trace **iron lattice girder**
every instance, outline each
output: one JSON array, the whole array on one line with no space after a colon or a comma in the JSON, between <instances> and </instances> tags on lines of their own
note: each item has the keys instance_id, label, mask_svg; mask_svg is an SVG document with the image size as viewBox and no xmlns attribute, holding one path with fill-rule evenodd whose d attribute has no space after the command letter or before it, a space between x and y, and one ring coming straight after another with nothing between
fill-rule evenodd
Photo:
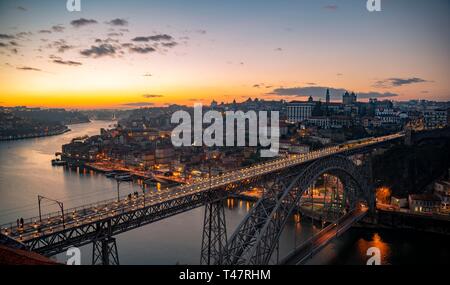
<instances>
[{"instance_id":1,"label":"iron lattice girder","mask_svg":"<svg viewBox=\"0 0 450 285\"><path fill-rule=\"evenodd\" d=\"M223 264L223 258L222 254L227 247L227 237L225 215L223 199L214 202L208 203L205 207L204 221L201 253L200 264L204 265L219 264Z\"/></svg>"},{"instance_id":2,"label":"iron lattice girder","mask_svg":"<svg viewBox=\"0 0 450 285\"><path fill-rule=\"evenodd\" d=\"M105 237L98 240L94 240L93 242L92 265L120 265L117 247L116 239L111 237Z\"/></svg>"},{"instance_id":3,"label":"iron lattice girder","mask_svg":"<svg viewBox=\"0 0 450 285\"><path fill-rule=\"evenodd\" d=\"M227 264L237 265L242 264L264 265L269 263L271 256L289 216L290 216L303 194L322 174L333 172L341 178L341 182L345 185L345 191L349 191L349 194L356 195L352 200L363 199L368 202L369 206L373 207L373 193L367 178L361 170L361 168L357 166L350 160L341 156L333 156L331 157L317 160L305 167L299 174L294 177L291 175L287 178L281 177L277 180L277 184L282 187L281 191L276 191L276 185L267 191L267 195L263 196L249 213L244 220L239 226L229 241L229 246L225 254Z\"/></svg>"},{"instance_id":4,"label":"iron lattice girder","mask_svg":"<svg viewBox=\"0 0 450 285\"><path fill-rule=\"evenodd\" d=\"M31 240L26 243L32 250L44 255L51 256L64 251L71 246L82 246L102 238L106 235L113 236L160 220L204 205L208 201L207 193L202 192L191 195L185 196L179 198L127 212L77 227L71 228L53 234L49 234ZM227 193L223 191L215 191L220 194L227 198Z\"/></svg>"}]
</instances>

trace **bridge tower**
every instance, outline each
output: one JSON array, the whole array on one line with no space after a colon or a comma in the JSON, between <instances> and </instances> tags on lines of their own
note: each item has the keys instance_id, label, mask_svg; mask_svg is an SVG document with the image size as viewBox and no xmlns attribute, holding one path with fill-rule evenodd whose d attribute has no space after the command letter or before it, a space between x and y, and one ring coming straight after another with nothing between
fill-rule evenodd
<instances>
[{"instance_id":1,"label":"bridge tower","mask_svg":"<svg viewBox=\"0 0 450 285\"><path fill-rule=\"evenodd\" d=\"M219 265L223 264L224 258L223 254L228 245L227 242L227 237L225 216L223 200L219 200L208 203L205 207L204 221L202 243L200 265L211 265L215 264Z\"/></svg>"},{"instance_id":2,"label":"bridge tower","mask_svg":"<svg viewBox=\"0 0 450 285\"><path fill-rule=\"evenodd\" d=\"M104 237L106 238L99 239L94 241L93 244L92 265L120 265L116 241L116 239L111 237Z\"/></svg>"}]
</instances>

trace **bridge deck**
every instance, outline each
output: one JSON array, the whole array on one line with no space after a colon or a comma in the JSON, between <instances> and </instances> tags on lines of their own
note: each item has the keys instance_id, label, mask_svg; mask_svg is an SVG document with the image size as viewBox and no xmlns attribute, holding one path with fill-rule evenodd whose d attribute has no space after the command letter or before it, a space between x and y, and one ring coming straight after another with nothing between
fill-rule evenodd
<instances>
[{"instance_id":1,"label":"bridge deck","mask_svg":"<svg viewBox=\"0 0 450 285\"><path fill-rule=\"evenodd\" d=\"M343 217L337 222L331 224L298 247L293 252L280 262L280 264L285 265L296 265L304 263L309 257L311 257L332 241L332 240L341 235L352 226L352 225L360 220L367 214L368 210L367 208L360 208L362 209L357 209L349 213Z\"/></svg>"},{"instance_id":2,"label":"bridge deck","mask_svg":"<svg viewBox=\"0 0 450 285\"><path fill-rule=\"evenodd\" d=\"M100 222L104 222L118 217L122 215L131 213L152 207L157 207L163 204L170 205L175 200L199 195L210 190L227 190L227 185L244 181L316 160L322 158L334 155L346 153L405 137L402 133L382 137L365 139L357 142L352 142L315 151L302 155L294 155L251 166L208 179L202 179L195 183L173 187L158 192L142 194L131 198L123 197L119 200L109 200L95 203L76 208L66 210L63 217L60 212L42 215L42 220L37 217L26 219L23 226L18 226L15 222L0 226L1 233L23 243L27 244L37 240L51 237L71 229L77 229ZM190 203L186 210L193 209ZM176 213L183 212L178 208ZM155 214L150 210L145 212ZM176 206L180 207L181 203Z\"/></svg>"}]
</instances>

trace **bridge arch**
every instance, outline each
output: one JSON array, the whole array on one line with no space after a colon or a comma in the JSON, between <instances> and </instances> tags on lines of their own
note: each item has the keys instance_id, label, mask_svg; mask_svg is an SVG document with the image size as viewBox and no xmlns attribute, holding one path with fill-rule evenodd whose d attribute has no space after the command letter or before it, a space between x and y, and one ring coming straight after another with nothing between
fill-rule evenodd
<instances>
[{"instance_id":1,"label":"bridge arch","mask_svg":"<svg viewBox=\"0 0 450 285\"><path fill-rule=\"evenodd\" d=\"M361 167L358 166L349 159L342 156L334 156L326 158L318 159L301 170L295 175L290 175L287 179L279 178L258 202L247 215L229 240L228 247L224 254L226 263L236 265L242 264L259 265L263 265L268 264L278 242L280 236L286 223L298 204L303 194L321 175L328 173L337 176L341 181L351 200L352 206L355 207L357 202L361 201L365 201L370 208L374 208L374 195L369 182Z\"/></svg>"}]
</instances>

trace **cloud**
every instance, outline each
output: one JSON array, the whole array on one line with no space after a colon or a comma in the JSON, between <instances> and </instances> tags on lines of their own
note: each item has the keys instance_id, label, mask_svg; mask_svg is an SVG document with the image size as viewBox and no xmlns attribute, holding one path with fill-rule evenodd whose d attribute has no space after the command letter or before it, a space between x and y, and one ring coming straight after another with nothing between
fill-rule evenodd
<instances>
[{"instance_id":1,"label":"cloud","mask_svg":"<svg viewBox=\"0 0 450 285\"><path fill-rule=\"evenodd\" d=\"M49 30L41 30L39 31L38 32L38 33L43 34L50 34L53 32Z\"/></svg>"},{"instance_id":2,"label":"cloud","mask_svg":"<svg viewBox=\"0 0 450 285\"><path fill-rule=\"evenodd\" d=\"M146 77L152 77L153 75L149 73L147 73L142 76Z\"/></svg>"},{"instance_id":3,"label":"cloud","mask_svg":"<svg viewBox=\"0 0 450 285\"><path fill-rule=\"evenodd\" d=\"M328 4L330 5L326 5L322 8L329 11L336 11L338 8L338 6L333 4Z\"/></svg>"},{"instance_id":4,"label":"cloud","mask_svg":"<svg viewBox=\"0 0 450 285\"><path fill-rule=\"evenodd\" d=\"M15 36L6 34L0 34L0 39L15 39Z\"/></svg>"},{"instance_id":5,"label":"cloud","mask_svg":"<svg viewBox=\"0 0 450 285\"><path fill-rule=\"evenodd\" d=\"M35 71L39 72L43 70L40 69L31 67L23 66L25 67L17 67L18 70L31 71Z\"/></svg>"},{"instance_id":6,"label":"cloud","mask_svg":"<svg viewBox=\"0 0 450 285\"><path fill-rule=\"evenodd\" d=\"M65 29L65 27L61 25L55 25L51 27L52 31L57 32L63 32Z\"/></svg>"},{"instance_id":7,"label":"cloud","mask_svg":"<svg viewBox=\"0 0 450 285\"><path fill-rule=\"evenodd\" d=\"M65 61L61 59L54 59L53 62L57 64L73 66L80 66L83 64L80 62L72 61L68 60L70 61Z\"/></svg>"},{"instance_id":8,"label":"cloud","mask_svg":"<svg viewBox=\"0 0 450 285\"><path fill-rule=\"evenodd\" d=\"M156 50L156 49L152 47L142 47L134 46L129 48L131 52L139 53L141 54L145 54L149 53L157 51Z\"/></svg>"},{"instance_id":9,"label":"cloud","mask_svg":"<svg viewBox=\"0 0 450 285\"><path fill-rule=\"evenodd\" d=\"M319 86L315 86L311 87L304 87L282 88L277 88L267 95L290 96L296 96L307 97L311 96L315 98L324 98L328 88L330 90L331 98L334 99L341 99L343 94L348 90L340 88L323 87ZM387 93L371 92L361 92L357 94L358 98L362 99L377 98L386 98L397 97L398 94L386 92Z\"/></svg>"},{"instance_id":10,"label":"cloud","mask_svg":"<svg viewBox=\"0 0 450 285\"><path fill-rule=\"evenodd\" d=\"M383 80L378 81L372 86L379 88L383 88L398 87L411 84L422 83L430 82L430 81L420 78L414 77L412 78L390 78Z\"/></svg>"},{"instance_id":11,"label":"cloud","mask_svg":"<svg viewBox=\"0 0 450 285\"><path fill-rule=\"evenodd\" d=\"M93 24L97 24L98 22L96 20L92 19L89 19L81 18L77 20L73 20L71 23L71 25L77 28L84 26Z\"/></svg>"},{"instance_id":12,"label":"cloud","mask_svg":"<svg viewBox=\"0 0 450 285\"><path fill-rule=\"evenodd\" d=\"M132 41L139 42L145 42L154 41L158 42L161 41L172 41L173 39L173 37L169 35L165 34L157 34L159 35L147 36L141 36L133 38Z\"/></svg>"},{"instance_id":13,"label":"cloud","mask_svg":"<svg viewBox=\"0 0 450 285\"><path fill-rule=\"evenodd\" d=\"M128 103L122 104L122 106L135 107L150 107L154 105L153 103L147 102L130 102L132 103Z\"/></svg>"},{"instance_id":14,"label":"cloud","mask_svg":"<svg viewBox=\"0 0 450 285\"><path fill-rule=\"evenodd\" d=\"M29 36L31 36L34 34L31 32L20 32L16 34L16 37L19 38L25 38Z\"/></svg>"},{"instance_id":15,"label":"cloud","mask_svg":"<svg viewBox=\"0 0 450 285\"><path fill-rule=\"evenodd\" d=\"M22 11L27 11L27 9L26 8L22 6L20 6L16 7L17 10Z\"/></svg>"},{"instance_id":16,"label":"cloud","mask_svg":"<svg viewBox=\"0 0 450 285\"><path fill-rule=\"evenodd\" d=\"M92 57L96 58L106 56L111 56L115 54L117 49L113 46L109 44L102 44L98 46L91 46L91 48L83 50L79 53L81 54L88 57Z\"/></svg>"},{"instance_id":17,"label":"cloud","mask_svg":"<svg viewBox=\"0 0 450 285\"><path fill-rule=\"evenodd\" d=\"M113 26L126 26L128 25L128 21L124 19L118 18L112 20L106 23Z\"/></svg>"},{"instance_id":18,"label":"cloud","mask_svg":"<svg viewBox=\"0 0 450 285\"><path fill-rule=\"evenodd\" d=\"M0 42L0 47L7 47L8 45L8 44Z\"/></svg>"},{"instance_id":19,"label":"cloud","mask_svg":"<svg viewBox=\"0 0 450 285\"><path fill-rule=\"evenodd\" d=\"M262 86L259 84L255 84L254 83L253 88L259 88Z\"/></svg>"},{"instance_id":20,"label":"cloud","mask_svg":"<svg viewBox=\"0 0 450 285\"><path fill-rule=\"evenodd\" d=\"M176 46L179 44L176 42L170 42L166 43L161 44L165 47L171 48Z\"/></svg>"},{"instance_id":21,"label":"cloud","mask_svg":"<svg viewBox=\"0 0 450 285\"><path fill-rule=\"evenodd\" d=\"M74 48L74 46L67 44L67 43L64 39L60 39L60 40L55 41L47 46L50 48L56 48L59 53L63 53L66 51Z\"/></svg>"},{"instance_id":22,"label":"cloud","mask_svg":"<svg viewBox=\"0 0 450 285\"><path fill-rule=\"evenodd\" d=\"M146 94L142 95L142 97L147 98L159 98L164 97L163 95L153 94Z\"/></svg>"},{"instance_id":23,"label":"cloud","mask_svg":"<svg viewBox=\"0 0 450 285\"><path fill-rule=\"evenodd\" d=\"M283 51L283 49L279 47L280 48L277 48L273 51L279 51L279 52Z\"/></svg>"},{"instance_id":24,"label":"cloud","mask_svg":"<svg viewBox=\"0 0 450 285\"><path fill-rule=\"evenodd\" d=\"M107 34L109 37L118 37L123 36L123 33L112 32Z\"/></svg>"}]
</instances>

